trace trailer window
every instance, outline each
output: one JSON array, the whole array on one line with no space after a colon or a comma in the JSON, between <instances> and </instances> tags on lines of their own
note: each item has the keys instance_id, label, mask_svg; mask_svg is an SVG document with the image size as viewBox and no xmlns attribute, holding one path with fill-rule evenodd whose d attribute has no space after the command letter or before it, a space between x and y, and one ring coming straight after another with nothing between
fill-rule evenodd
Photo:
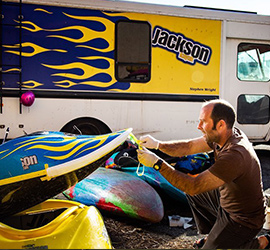
<instances>
[{"instance_id":1,"label":"trailer window","mask_svg":"<svg viewBox=\"0 0 270 250\"><path fill-rule=\"evenodd\" d=\"M237 110L237 121L241 124L267 124L269 121L269 96L265 95L241 95L238 97Z\"/></svg>"},{"instance_id":2,"label":"trailer window","mask_svg":"<svg viewBox=\"0 0 270 250\"><path fill-rule=\"evenodd\" d=\"M238 47L238 71L237 75L239 80L246 81L270 81L270 45L260 44L241 43Z\"/></svg>"},{"instance_id":3,"label":"trailer window","mask_svg":"<svg viewBox=\"0 0 270 250\"><path fill-rule=\"evenodd\" d=\"M118 81L139 82L147 82L150 80L151 58L151 28L148 22L136 21L119 21L116 25L116 50L115 57L116 67L115 65L116 73L116 78Z\"/></svg>"}]
</instances>

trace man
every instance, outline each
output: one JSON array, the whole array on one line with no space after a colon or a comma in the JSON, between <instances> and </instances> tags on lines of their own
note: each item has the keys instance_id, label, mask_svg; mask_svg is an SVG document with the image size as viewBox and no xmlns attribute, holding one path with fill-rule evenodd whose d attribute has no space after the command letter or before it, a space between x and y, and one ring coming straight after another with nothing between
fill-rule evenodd
<instances>
[{"instance_id":1,"label":"man","mask_svg":"<svg viewBox=\"0 0 270 250\"><path fill-rule=\"evenodd\" d=\"M208 234L207 238L201 240L198 244L201 244L203 249L232 248L248 248L250 249L263 248L268 244L268 240L264 235L258 238L254 237L261 231L264 222L265 214L265 204L262 189L261 170L259 161L251 144L243 132L234 127L235 117L235 112L232 106L224 100L214 100L203 104L200 114L198 128L203 133L202 137L188 140L165 142L159 141L148 135L140 138L141 144L144 148L138 151L138 159L144 166L153 167L157 170L174 186L186 193L191 207L198 230L202 234ZM158 149L169 155L179 157L204 152L208 152L214 150L215 163L207 170L194 177L187 175L176 170L171 166L146 148Z\"/></svg>"}]
</instances>

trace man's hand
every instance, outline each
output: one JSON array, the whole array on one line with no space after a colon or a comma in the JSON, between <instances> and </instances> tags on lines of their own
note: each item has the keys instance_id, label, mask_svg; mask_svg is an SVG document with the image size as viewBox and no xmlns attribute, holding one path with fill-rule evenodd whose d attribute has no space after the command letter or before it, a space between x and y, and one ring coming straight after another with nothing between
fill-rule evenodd
<instances>
[{"instance_id":1,"label":"man's hand","mask_svg":"<svg viewBox=\"0 0 270 250\"><path fill-rule=\"evenodd\" d=\"M140 149L142 150L138 149L137 151L138 155L137 156L140 163L147 167L153 167L154 164L160 159L157 155L150 151L145 148Z\"/></svg>"},{"instance_id":2,"label":"man's hand","mask_svg":"<svg viewBox=\"0 0 270 250\"><path fill-rule=\"evenodd\" d=\"M158 149L159 145L160 142L154 138L150 135L146 135L141 137L140 138L140 146L152 149Z\"/></svg>"}]
</instances>

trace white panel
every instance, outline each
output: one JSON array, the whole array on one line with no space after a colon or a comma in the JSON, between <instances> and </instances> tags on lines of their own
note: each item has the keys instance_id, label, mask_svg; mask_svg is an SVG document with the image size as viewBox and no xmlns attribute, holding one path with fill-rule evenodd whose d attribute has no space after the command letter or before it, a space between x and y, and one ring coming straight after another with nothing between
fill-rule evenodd
<instances>
[{"instance_id":1,"label":"white panel","mask_svg":"<svg viewBox=\"0 0 270 250\"><path fill-rule=\"evenodd\" d=\"M23 136L23 129L28 133L44 130L58 131L66 124L75 118L84 117L93 117L100 120L109 126L112 131L116 131L126 128L132 127L134 134L138 136L149 133L162 140L177 139L183 139L196 137L201 135L201 132L197 129L199 113L201 107L201 103L181 102L133 101L109 100L88 100L76 99L72 100L64 99L53 99L37 98L31 107L23 107L22 114L19 114L19 98L4 98L3 114L0 115L0 125L5 125L5 128L10 127L9 139L19 136ZM0 129L0 138L4 138L5 129ZM19 125L24 125L24 128L19 128Z\"/></svg>"},{"instance_id":2,"label":"white panel","mask_svg":"<svg viewBox=\"0 0 270 250\"><path fill-rule=\"evenodd\" d=\"M236 22L232 22L228 21L227 24L227 32L226 36L229 38L234 38L249 39L253 39L260 40L258 39L266 40L270 40L270 25L264 24L256 24Z\"/></svg>"}]
</instances>

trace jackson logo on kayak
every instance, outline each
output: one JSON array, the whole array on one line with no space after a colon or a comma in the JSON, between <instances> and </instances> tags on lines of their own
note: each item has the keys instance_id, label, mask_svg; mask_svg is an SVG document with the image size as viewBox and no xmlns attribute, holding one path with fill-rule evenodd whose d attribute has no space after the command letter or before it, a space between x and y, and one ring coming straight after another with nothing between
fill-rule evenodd
<instances>
[{"instance_id":1,"label":"jackson logo on kayak","mask_svg":"<svg viewBox=\"0 0 270 250\"><path fill-rule=\"evenodd\" d=\"M36 155L31 155L33 156L27 156L19 159L21 160L23 169L25 170L29 169L29 166L38 164L38 160Z\"/></svg>"}]
</instances>

